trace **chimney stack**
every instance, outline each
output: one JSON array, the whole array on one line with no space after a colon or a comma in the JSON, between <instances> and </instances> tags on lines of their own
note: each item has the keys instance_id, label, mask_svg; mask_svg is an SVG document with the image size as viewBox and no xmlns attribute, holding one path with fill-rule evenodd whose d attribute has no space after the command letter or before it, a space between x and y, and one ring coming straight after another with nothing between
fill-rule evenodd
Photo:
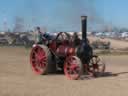
<instances>
[{"instance_id":1,"label":"chimney stack","mask_svg":"<svg viewBox=\"0 0 128 96\"><path fill-rule=\"evenodd\" d=\"M82 27L81 25L82 29L81 27L82 31L81 29L82 33L82 40L86 42L87 40L87 16L81 16L81 21Z\"/></svg>"}]
</instances>

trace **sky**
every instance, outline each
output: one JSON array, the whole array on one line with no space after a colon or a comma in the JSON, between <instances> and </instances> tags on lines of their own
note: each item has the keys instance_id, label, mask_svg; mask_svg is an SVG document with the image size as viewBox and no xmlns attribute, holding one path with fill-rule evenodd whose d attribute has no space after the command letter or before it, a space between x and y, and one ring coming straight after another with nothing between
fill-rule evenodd
<instances>
[{"instance_id":1,"label":"sky","mask_svg":"<svg viewBox=\"0 0 128 96\"><path fill-rule=\"evenodd\" d=\"M83 15L87 15L88 17L88 29L93 29L102 28L104 24L105 25L110 25L120 27L124 27L128 28L128 18L127 20L128 14L128 0L0 0L0 30L5 30L8 28L12 31L14 27L16 22L15 22L17 17L22 18L23 20L24 30L28 30L32 29L36 26L39 26L43 28L47 28L47 31L80 31L81 27L80 16Z\"/></svg>"}]
</instances>

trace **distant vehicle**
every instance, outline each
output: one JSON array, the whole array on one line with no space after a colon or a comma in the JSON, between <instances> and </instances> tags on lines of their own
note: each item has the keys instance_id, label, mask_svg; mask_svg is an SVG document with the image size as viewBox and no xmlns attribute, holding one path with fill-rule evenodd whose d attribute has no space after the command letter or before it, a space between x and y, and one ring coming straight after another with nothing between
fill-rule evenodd
<instances>
[{"instance_id":1,"label":"distant vehicle","mask_svg":"<svg viewBox=\"0 0 128 96\"><path fill-rule=\"evenodd\" d=\"M110 37L111 36L111 32L103 32L104 36L106 37Z\"/></svg>"},{"instance_id":2,"label":"distant vehicle","mask_svg":"<svg viewBox=\"0 0 128 96\"><path fill-rule=\"evenodd\" d=\"M92 32L87 32L88 37L90 35L92 35Z\"/></svg>"},{"instance_id":3,"label":"distant vehicle","mask_svg":"<svg viewBox=\"0 0 128 96\"><path fill-rule=\"evenodd\" d=\"M98 32L94 34L96 35L95 36L99 37L102 36L103 36L103 32Z\"/></svg>"},{"instance_id":4,"label":"distant vehicle","mask_svg":"<svg viewBox=\"0 0 128 96\"><path fill-rule=\"evenodd\" d=\"M122 39L123 38L127 38L128 36L128 32L124 32L122 33L121 34Z\"/></svg>"},{"instance_id":5,"label":"distant vehicle","mask_svg":"<svg viewBox=\"0 0 128 96\"><path fill-rule=\"evenodd\" d=\"M110 32L110 34L109 38L113 38L117 37L117 33L115 32Z\"/></svg>"},{"instance_id":6,"label":"distant vehicle","mask_svg":"<svg viewBox=\"0 0 128 96\"><path fill-rule=\"evenodd\" d=\"M0 38L0 44L5 45L9 44L8 43L7 39L2 38L1 40Z\"/></svg>"}]
</instances>

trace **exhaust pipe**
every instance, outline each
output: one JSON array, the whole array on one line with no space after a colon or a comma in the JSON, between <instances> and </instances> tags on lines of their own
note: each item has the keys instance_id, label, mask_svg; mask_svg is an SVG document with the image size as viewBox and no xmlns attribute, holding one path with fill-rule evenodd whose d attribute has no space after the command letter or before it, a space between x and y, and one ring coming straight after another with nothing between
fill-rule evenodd
<instances>
[{"instance_id":1,"label":"exhaust pipe","mask_svg":"<svg viewBox=\"0 0 128 96\"><path fill-rule=\"evenodd\" d=\"M87 16L81 16L81 25L82 23L81 27L83 28L81 28L82 34L82 40L83 42L87 42Z\"/></svg>"}]
</instances>

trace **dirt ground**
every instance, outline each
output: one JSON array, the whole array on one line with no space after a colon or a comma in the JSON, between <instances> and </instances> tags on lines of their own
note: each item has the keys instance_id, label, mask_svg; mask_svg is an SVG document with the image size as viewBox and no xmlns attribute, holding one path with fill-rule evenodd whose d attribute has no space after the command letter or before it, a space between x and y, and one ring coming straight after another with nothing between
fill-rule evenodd
<instances>
[{"instance_id":1,"label":"dirt ground","mask_svg":"<svg viewBox=\"0 0 128 96\"><path fill-rule=\"evenodd\" d=\"M31 69L31 67L29 63L29 50L24 49L26 48L1 47L0 50L0 96L128 96L128 56L103 56L104 60L106 63L107 67L106 72L104 77L95 78L90 79L78 80L68 80L63 74L49 75L42 76L34 74Z\"/></svg>"}]
</instances>

